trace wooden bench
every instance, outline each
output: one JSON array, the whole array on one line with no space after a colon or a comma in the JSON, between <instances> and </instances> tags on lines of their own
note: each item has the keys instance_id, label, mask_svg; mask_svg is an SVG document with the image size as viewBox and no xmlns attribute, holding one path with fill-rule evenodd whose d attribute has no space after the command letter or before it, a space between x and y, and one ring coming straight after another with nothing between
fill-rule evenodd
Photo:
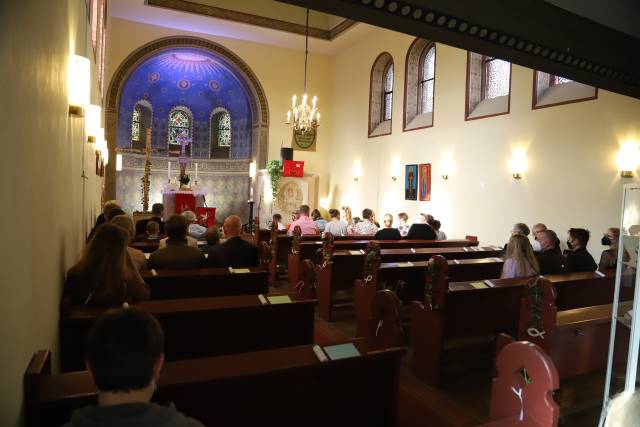
<instances>
[{"instance_id":1,"label":"wooden bench","mask_svg":"<svg viewBox=\"0 0 640 427\"><path fill-rule=\"evenodd\" d=\"M399 347L383 349L367 339L354 343L361 355L347 359L319 362L310 345L283 348L238 354L165 363L154 399L158 403L174 402L179 411L209 426L225 425L306 426L318 427L335 426L345 427L362 426L395 426L397 412L400 366L400 360L406 349ZM25 374L24 401L26 425L42 427L59 426L69 420L72 410L96 402L96 390L87 371L51 375L48 351L40 351L33 357Z\"/></svg>"},{"instance_id":2,"label":"wooden bench","mask_svg":"<svg viewBox=\"0 0 640 427\"><path fill-rule=\"evenodd\" d=\"M232 273L228 268L203 268L188 270L162 270L146 271L142 273L142 278L149 284L152 299L172 299L255 294L268 294L268 272L256 267L251 267L248 273Z\"/></svg>"},{"instance_id":3,"label":"wooden bench","mask_svg":"<svg viewBox=\"0 0 640 427\"><path fill-rule=\"evenodd\" d=\"M269 295L263 297L267 304L263 304L258 295L252 295L206 298L150 301L138 303L136 307L146 310L155 316L162 326L165 334L165 356L168 361L212 356L313 343L315 300L305 300L294 294L277 295L277 297L289 297L292 303L268 304ZM101 307L72 307L61 315L60 326L61 370L66 372L84 369L84 344L89 331L98 316L107 309Z\"/></svg>"},{"instance_id":4,"label":"wooden bench","mask_svg":"<svg viewBox=\"0 0 640 427\"><path fill-rule=\"evenodd\" d=\"M553 362L545 352L538 346L529 342L514 342L504 347L497 357L496 364L497 376L493 379L490 406L490 421L478 427L510 427L514 426L531 427L558 427L559 408L553 397L553 392L559 388L559 377Z\"/></svg>"}]
</instances>

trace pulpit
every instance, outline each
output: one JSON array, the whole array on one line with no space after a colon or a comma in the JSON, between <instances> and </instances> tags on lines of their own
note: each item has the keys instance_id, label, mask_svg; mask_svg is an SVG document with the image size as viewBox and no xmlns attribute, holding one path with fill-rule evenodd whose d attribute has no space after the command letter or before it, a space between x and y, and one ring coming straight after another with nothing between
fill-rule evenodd
<instances>
[{"instance_id":1,"label":"pulpit","mask_svg":"<svg viewBox=\"0 0 640 427\"><path fill-rule=\"evenodd\" d=\"M163 191L164 219L166 220L172 215L181 213L185 210L190 210L195 213L198 208L206 207L205 198L205 192L189 191Z\"/></svg>"}]
</instances>

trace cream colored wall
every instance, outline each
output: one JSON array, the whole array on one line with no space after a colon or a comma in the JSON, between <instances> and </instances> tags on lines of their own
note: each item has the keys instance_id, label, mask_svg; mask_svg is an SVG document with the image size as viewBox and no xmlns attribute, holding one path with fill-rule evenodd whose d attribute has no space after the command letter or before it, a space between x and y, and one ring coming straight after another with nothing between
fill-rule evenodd
<instances>
[{"instance_id":1,"label":"cream colored wall","mask_svg":"<svg viewBox=\"0 0 640 427\"><path fill-rule=\"evenodd\" d=\"M245 61L258 78L266 94L270 116L268 160L279 159L281 142L286 147L291 147L291 128L284 124L287 110L291 107L291 96L296 92L299 97L303 89L303 76L304 54L303 50L293 50L262 44L187 32L120 19L112 18L109 25L109 45L107 67L107 83L126 57L141 46L157 39L172 36L187 35L201 37L215 42L229 49ZM327 171L329 155L329 140L332 135L331 130L332 116L329 109L332 93L331 78L333 66L333 58L321 55L309 55L309 63L308 90L310 95L316 94L321 114L321 127L318 134L317 153L297 151L293 154L295 159L305 161L305 171L319 174L321 183L328 183Z\"/></svg>"},{"instance_id":2,"label":"cream colored wall","mask_svg":"<svg viewBox=\"0 0 640 427\"><path fill-rule=\"evenodd\" d=\"M70 53L85 54L86 16L84 0L68 0L47 4L33 0L1 2L0 11L0 73L3 83L3 100L0 104L0 126L3 130L2 155L0 159L0 197L3 207L0 211L0 220L4 226L0 249L2 275L0 307L0 379L0 426L18 425L22 396L22 377L33 352L46 348L53 349L55 365L58 333L58 304L65 270L75 262L83 246L86 234L100 206L101 179L96 177L92 154L84 141L84 120L67 115L67 64ZM82 179L83 157L88 180Z\"/></svg>"},{"instance_id":3,"label":"cream colored wall","mask_svg":"<svg viewBox=\"0 0 640 427\"><path fill-rule=\"evenodd\" d=\"M520 221L527 223L544 222L564 239L568 227L586 227L593 233L589 248L595 256L603 249L599 242L603 230L619 223L622 184L636 180L622 180L617 173L615 159L620 142L627 137L640 138L640 101L601 90L597 100L531 111L533 70L513 65L511 114L465 122L464 117L466 66L466 51L437 44L434 127L402 133L402 109L406 52L414 38L387 30L379 30L335 56L333 103L329 106L333 117L329 167L332 206L350 205L356 213L366 207L373 207L380 217L386 212L406 211L413 220L419 212L430 212L441 220L443 229L452 239L477 234L482 243L501 244L507 240L511 224ZM393 56L395 69L393 119L392 135L367 139L369 75L374 60L384 50ZM404 201L404 164L432 163L432 202ZM527 147L528 168L523 180L515 180L510 176L509 161L512 147ZM445 151L453 152L455 170L447 182L441 178L442 156ZM403 165L398 182L391 181L389 169L394 157ZM361 161L362 176L357 184L351 177L354 161Z\"/></svg>"}]
</instances>

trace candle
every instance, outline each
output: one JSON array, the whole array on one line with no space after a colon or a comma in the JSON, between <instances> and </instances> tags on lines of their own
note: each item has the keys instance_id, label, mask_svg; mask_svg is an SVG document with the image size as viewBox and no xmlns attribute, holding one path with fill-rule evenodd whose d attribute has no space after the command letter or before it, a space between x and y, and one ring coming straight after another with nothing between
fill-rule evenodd
<instances>
[{"instance_id":1,"label":"candle","mask_svg":"<svg viewBox=\"0 0 640 427\"><path fill-rule=\"evenodd\" d=\"M168 181L170 181L171 177L171 163L172 162L168 161Z\"/></svg>"},{"instance_id":2,"label":"candle","mask_svg":"<svg viewBox=\"0 0 640 427\"><path fill-rule=\"evenodd\" d=\"M320 121L320 114L318 111L317 116L316 124L319 125Z\"/></svg>"},{"instance_id":3,"label":"candle","mask_svg":"<svg viewBox=\"0 0 640 427\"><path fill-rule=\"evenodd\" d=\"M307 101L307 94L305 93L302 98L302 105L306 105Z\"/></svg>"},{"instance_id":4,"label":"candle","mask_svg":"<svg viewBox=\"0 0 640 427\"><path fill-rule=\"evenodd\" d=\"M317 98L315 95L312 100L312 109L316 110L315 109L316 107Z\"/></svg>"},{"instance_id":5,"label":"candle","mask_svg":"<svg viewBox=\"0 0 640 427\"><path fill-rule=\"evenodd\" d=\"M292 100L292 108L295 108L296 106L297 95L293 95Z\"/></svg>"},{"instance_id":6,"label":"candle","mask_svg":"<svg viewBox=\"0 0 640 427\"><path fill-rule=\"evenodd\" d=\"M197 183L198 177L198 163L195 163L195 180Z\"/></svg>"},{"instance_id":7,"label":"candle","mask_svg":"<svg viewBox=\"0 0 640 427\"><path fill-rule=\"evenodd\" d=\"M287 113L287 117L286 124L290 124L291 112L291 110L288 110Z\"/></svg>"}]
</instances>

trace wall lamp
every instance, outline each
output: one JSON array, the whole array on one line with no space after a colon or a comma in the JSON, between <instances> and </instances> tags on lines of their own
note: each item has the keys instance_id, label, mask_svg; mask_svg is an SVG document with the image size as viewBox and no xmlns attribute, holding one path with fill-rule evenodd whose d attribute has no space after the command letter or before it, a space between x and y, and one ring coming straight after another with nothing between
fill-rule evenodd
<instances>
[{"instance_id":1,"label":"wall lamp","mask_svg":"<svg viewBox=\"0 0 640 427\"><path fill-rule=\"evenodd\" d=\"M86 109L89 104L90 94L90 59L79 55L71 55L68 68L68 78L67 82L68 94L69 114L78 117L83 117Z\"/></svg>"},{"instance_id":2,"label":"wall lamp","mask_svg":"<svg viewBox=\"0 0 640 427\"><path fill-rule=\"evenodd\" d=\"M359 162L355 162L353 166L352 171L353 180L356 182L358 182L362 174L362 171L361 166Z\"/></svg>"},{"instance_id":3,"label":"wall lamp","mask_svg":"<svg viewBox=\"0 0 640 427\"><path fill-rule=\"evenodd\" d=\"M87 106L85 117L85 125L87 137L87 142L92 143L96 142L101 123L101 107L96 105L91 104Z\"/></svg>"},{"instance_id":4,"label":"wall lamp","mask_svg":"<svg viewBox=\"0 0 640 427\"><path fill-rule=\"evenodd\" d=\"M621 146L617 157L618 169L622 178L632 178L638 166L640 158L640 154L637 141L626 141Z\"/></svg>"},{"instance_id":5,"label":"wall lamp","mask_svg":"<svg viewBox=\"0 0 640 427\"><path fill-rule=\"evenodd\" d=\"M510 160L510 167L513 179L522 179L527 166L526 150L522 149L517 149L512 152L512 156Z\"/></svg>"}]
</instances>

